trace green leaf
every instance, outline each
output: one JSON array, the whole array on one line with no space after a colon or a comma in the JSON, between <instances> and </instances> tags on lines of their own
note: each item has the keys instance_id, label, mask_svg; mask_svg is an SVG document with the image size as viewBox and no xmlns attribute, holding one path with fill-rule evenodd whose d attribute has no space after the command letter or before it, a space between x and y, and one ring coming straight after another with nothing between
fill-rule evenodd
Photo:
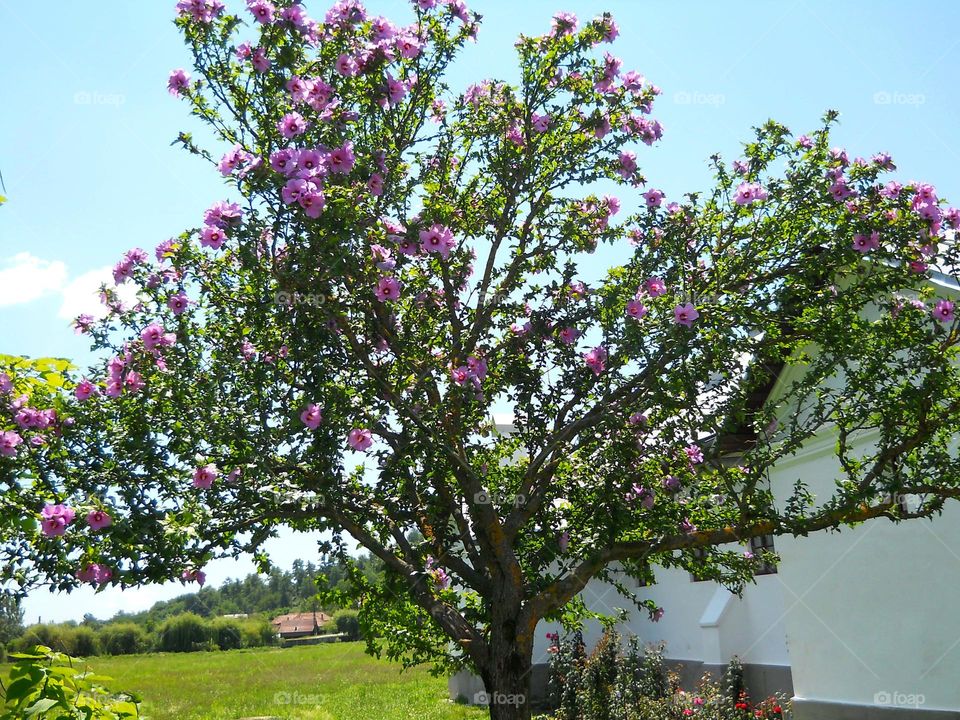
<instances>
[{"instance_id":1,"label":"green leaf","mask_svg":"<svg viewBox=\"0 0 960 720\"><path fill-rule=\"evenodd\" d=\"M40 714L48 711L59 704L59 701L51 698L46 698L39 700L28 708L26 709L25 714L26 717L34 717Z\"/></svg>"}]
</instances>

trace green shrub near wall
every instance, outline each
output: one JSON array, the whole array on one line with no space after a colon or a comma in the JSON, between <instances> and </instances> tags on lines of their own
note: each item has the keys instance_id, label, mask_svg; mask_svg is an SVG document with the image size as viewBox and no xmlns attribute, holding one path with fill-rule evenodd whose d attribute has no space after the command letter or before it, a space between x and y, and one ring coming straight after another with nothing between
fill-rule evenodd
<instances>
[{"instance_id":1,"label":"green shrub near wall","mask_svg":"<svg viewBox=\"0 0 960 720\"><path fill-rule=\"evenodd\" d=\"M157 648L162 651L169 652L187 652L216 649L216 645L212 640L209 625L204 619L194 613L185 613L170 618L161 625L157 632Z\"/></svg>"}]
</instances>

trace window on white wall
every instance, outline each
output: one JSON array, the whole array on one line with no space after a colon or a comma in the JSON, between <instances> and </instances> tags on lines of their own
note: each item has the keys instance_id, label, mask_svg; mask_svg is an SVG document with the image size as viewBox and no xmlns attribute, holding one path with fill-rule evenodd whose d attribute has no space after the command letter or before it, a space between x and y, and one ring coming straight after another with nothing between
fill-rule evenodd
<instances>
[{"instance_id":1,"label":"window on white wall","mask_svg":"<svg viewBox=\"0 0 960 720\"><path fill-rule=\"evenodd\" d=\"M755 556L759 556L762 552L774 553L775 551L773 535L765 535L761 536L750 538L750 550ZM776 565L771 562L763 561L756 573L757 575L776 574L777 570Z\"/></svg>"}]
</instances>

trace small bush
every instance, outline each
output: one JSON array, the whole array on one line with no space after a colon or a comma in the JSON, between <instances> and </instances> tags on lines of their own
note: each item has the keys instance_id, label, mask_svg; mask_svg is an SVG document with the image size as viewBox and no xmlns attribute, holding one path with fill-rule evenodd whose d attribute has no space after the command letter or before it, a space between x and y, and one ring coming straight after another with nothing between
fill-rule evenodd
<instances>
[{"instance_id":1,"label":"small bush","mask_svg":"<svg viewBox=\"0 0 960 720\"><path fill-rule=\"evenodd\" d=\"M150 643L148 635L144 629L138 625L129 623L111 623L102 627L98 633L102 652L112 655L126 655L143 653L149 650Z\"/></svg>"},{"instance_id":2,"label":"small bush","mask_svg":"<svg viewBox=\"0 0 960 720\"><path fill-rule=\"evenodd\" d=\"M210 623L210 631L212 640L220 650L229 650L240 649L243 645L243 630L239 622L231 618L217 618Z\"/></svg>"},{"instance_id":3,"label":"small bush","mask_svg":"<svg viewBox=\"0 0 960 720\"><path fill-rule=\"evenodd\" d=\"M251 618L242 623L244 635L245 647L250 647L269 646L277 644L278 639L277 634L275 629L268 619L260 618Z\"/></svg>"},{"instance_id":4,"label":"small bush","mask_svg":"<svg viewBox=\"0 0 960 720\"><path fill-rule=\"evenodd\" d=\"M96 633L90 627L80 626L73 629L72 648L73 655L81 657L90 657L100 655L100 647Z\"/></svg>"},{"instance_id":5,"label":"small bush","mask_svg":"<svg viewBox=\"0 0 960 720\"><path fill-rule=\"evenodd\" d=\"M35 646L43 646L51 648L53 651L70 655L74 655L74 628L66 625L35 624L28 627L20 637L11 644L11 650L18 652L24 652Z\"/></svg>"},{"instance_id":6,"label":"small bush","mask_svg":"<svg viewBox=\"0 0 960 720\"><path fill-rule=\"evenodd\" d=\"M336 632L346 634L346 640L352 641L361 639L360 627L358 617L358 613L354 610L344 609L336 612L333 618L336 628Z\"/></svg>"},{"instance_id":7,"label":"small bush","mask_svg":"<svg viewBox=\"0 0 960 720\"><path fill-rule=\"evenodd\" d=\"M184 613L170 618L161 625L157 633L158 649L167 652L187 652L207 650L215 648L215 644L211 640L211 635L209 625L204 619L193 613Z\"/></svg>"}]
</instances>

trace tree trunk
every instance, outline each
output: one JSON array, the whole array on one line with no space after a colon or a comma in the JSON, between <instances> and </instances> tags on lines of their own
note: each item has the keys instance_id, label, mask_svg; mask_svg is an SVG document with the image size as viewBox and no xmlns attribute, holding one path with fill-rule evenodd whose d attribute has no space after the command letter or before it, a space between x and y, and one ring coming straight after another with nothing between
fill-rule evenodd
<instances>
[{"instance_id":1,"label":"tree trunk","mask_svg":"<svg viewBox=\"0 0 960 720\"><path fill-rule=\"evenodd\" d=\"M532 714L530 689L532 662L532 641L519 641L517 636L516 618L509 618L493 622L491 629L489 662L480 674L484 682L491 720L530 720Z\"/></svg>"}]
</instances>

